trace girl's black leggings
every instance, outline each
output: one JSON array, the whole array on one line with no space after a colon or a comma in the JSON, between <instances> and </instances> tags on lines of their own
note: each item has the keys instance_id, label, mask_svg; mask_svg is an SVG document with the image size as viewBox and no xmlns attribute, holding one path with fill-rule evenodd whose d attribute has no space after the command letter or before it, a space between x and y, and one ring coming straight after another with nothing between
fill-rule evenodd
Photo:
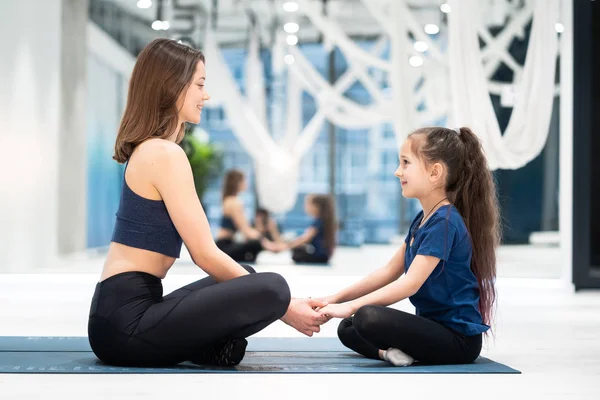
<instances>
[{"instance_id":1,"label":"girl's black leggings","mask_svg":"<svg viewBox=\"0 0 600 400\"><path fill-rule=\"evenodd\" d=\"M460 364L471 363L479 356L482 346L482 335L466 336L454 331L435 321L387 307L379 306L364 306L359 309L353 317L342 320L338 328L338 337L345 346L366 357L374 359L379 359L378 349L386 350L391 347L396 348L407 354L421 364Z\"/></svg>"},{"instance_id":2,"label":"girl's black leggings","mask_svg":"<svg viewBox=\"0 0 600 400\"><path fill-rule=\"evenodd\" d=\"M324 264L329 262L329 255L317 255L309 252L305 246L301 246L292 250L292 258L295 263L302 264Z\"/></svg>"}]
</instances>

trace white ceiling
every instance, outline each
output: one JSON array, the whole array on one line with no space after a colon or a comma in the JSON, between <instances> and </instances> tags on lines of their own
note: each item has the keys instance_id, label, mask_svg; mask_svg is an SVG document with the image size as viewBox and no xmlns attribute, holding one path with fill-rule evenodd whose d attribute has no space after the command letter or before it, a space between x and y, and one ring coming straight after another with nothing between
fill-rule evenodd
<instances>
[{"instance_id":1,"label":"white ceiling","mask_svg":"<svg viewBox=\"0 0 600 400\"><path fill-rule=\"evenodd\" d=\"M273 37L273 33L278 29L282 30L283 23L295 20L301 27L297 34L301 42L306 41L311 42L319 39L319 33L305 17L301 17L298 13L290 13L283 10L284 0L163 0L163 19L168 20L171 25L170 32L154 32L150 30L148 34L173 34L180 29L184 29L190 24L183 20L178 20L174 17L187 12L173 11L174 5L195 6L201 11L195 13L198 26L205 26L208 21L206 15L210 16L216 10L216 25L217 39L224 44L244 43L247 39L250 22L249 14L255 15L260 27L264 44L270 43ZM381 34L381 28L366 9L361 0L328 0L327 12L343 29L349 36L375 36ZM439 23L444 14L438 9L443 0L408 0L409 5L419 20L423 25L427 23ZM132 14L147 20L149 24L157 18L158 5L161 0L152 0L152 6L148 9L141 9L137 7L137 0L90 0L94 1L108 1L118 5ZM318 5L322 3L318 0L311 0ZM212 9L215 3L217 8Z\"/></svg>"}]
</instances>

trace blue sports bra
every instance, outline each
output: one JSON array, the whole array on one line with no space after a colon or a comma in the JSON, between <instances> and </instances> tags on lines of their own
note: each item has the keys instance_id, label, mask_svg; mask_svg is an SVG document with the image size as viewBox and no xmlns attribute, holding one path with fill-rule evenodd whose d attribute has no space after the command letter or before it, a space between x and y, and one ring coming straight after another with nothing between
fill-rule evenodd
<instances>
[{"instance_id":1,"label":"blue sports bra","mask_svg":"<svg viewBox=\"0 0 600 400\"><path fill-rule=\"evenodd\" d=\"M111 241L118 243L163 254L170 257L179 258L182 245L182 239L175 227L169 215L164 200L154 200L145 198L132 191L127 184L124 171L122 190L119 206L116 215L116 220Z\"/></svg>"},{"instance_id":2,"label":"blue sports bra","mask_svg":"<svg viewBox=\"0 0 600 400\"><path fill-rule=\"evenodd\" d=\"M221 219L221 228L229 230L230 230L236 233L237 229L233 220L231 217L223 215Z\"/></svg>"}]
</instances>

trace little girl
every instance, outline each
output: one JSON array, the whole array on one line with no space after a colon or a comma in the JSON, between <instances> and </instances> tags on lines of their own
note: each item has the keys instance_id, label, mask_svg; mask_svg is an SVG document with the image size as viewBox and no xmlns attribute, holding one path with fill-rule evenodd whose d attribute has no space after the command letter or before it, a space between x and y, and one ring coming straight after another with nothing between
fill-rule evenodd
<instances>
[{"instance_id":1,"label":"little girl","mask_svg":"<svg viewBox=\"0 0 600 400\"><path fill-rule=\"evenodd\" d=\"M394 174L400 179L404 197L418 199L423 210L416 215L402 246L386 265L358 282L323 300L331 303L320 310L324 316L343 318L338 329L338 336L345 346L369 358L386 360L397 366L407 366L416 361L426 364L457 364L473 362L479 356L482 346L482 334L490 329L495 293L494 285L496 270L495 250L500 241L497 195L493 179L477 136L468 127L455 130L438 127L418 129L405 140L399 155L400 165ZM416 307L416 315L386 307L407 298Z\"/></svg>"},{"instance_id":2,"label":"little girl","mask_svg":"<svg viewBox=\"0 0 600 400\"><path fill-rule=\"evenodd\" d=\"M336 236L335 208L333 199L329 196L325 195L312 194L306 196L304 207L306 213L314 219L309 228L307 228L303 234L294 240L286 244L285 246L292 249L292 259L297 263L328 263L335 247Z\"/></svg>"}]
</instances>

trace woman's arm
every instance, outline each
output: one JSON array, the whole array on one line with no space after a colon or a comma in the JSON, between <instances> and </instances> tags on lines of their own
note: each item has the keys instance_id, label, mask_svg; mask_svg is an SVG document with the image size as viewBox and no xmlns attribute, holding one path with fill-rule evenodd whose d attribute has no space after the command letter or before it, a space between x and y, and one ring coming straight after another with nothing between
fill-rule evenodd
<instances>
[{"instance_id":1,"label":"woman's arm","mask_svg":"<svg viewBox=\"0 0 600 400\"><path fill-rule=\"evenodd\" d=\"M261 232L251 226L248 221L244 213L243 205L241 201L237 198L228 199L228 210L230 211L230 215L235 225L240 231L247 239L258 239L262 236Z\"/></svg>"},{"instance_id":2,"label":"woman's arm","mask_svg":"<svg viewBox=\"0 0 600 400\"><path fill-rule=\"evenodd\" d=\"M340 303L353 300L377 290L399 278L403 274L405 269L404 265L406 244L404 242L386 265L373 272L358 282L350 286L345 288L334 295L323 298L330 303Z\"/></svg>"},{"instance_id":3,"label":"woman's arm","mask_svg":"<svg viewBox=\"0 0 600 400\"><path fill-rule=\"evenodd\" d=\"M246 270L219 249L215 244L209 224L196 192L191 168L185 152L177 145L166 141L157 150L149 167L151 169L152 183L157 189L166 205L169 215L190 253L195 264L218 281L224 281L248 274Z\"/></svg>"},{"instance_id":4,"label":"woman's arm","mask_svg":"<svg viewBox=\"0 0 600 400\"><path fill-rule=\"evenodd\" d=\"M243 205L240 200L236 198L228 200L230 203L229 207L231 218L236 226L244 235L248 239L259 240L264 249L273 252L279 252L283 250L280 245L273 242L263 237L262 233L249 224L243 212Z\"/></svg>"},{"instance_id":5,"label":"woman's arm","mask_svg":"<svg viewBox=\"0 0 600 400\"><path fill-rule=\"evenodd\" d=\"M283 241L276 222L274 219L270 218L268 222L268 224L267 228L272 237L274 242L277 243L282 243Z\"/></svg>"}]
</instances>

